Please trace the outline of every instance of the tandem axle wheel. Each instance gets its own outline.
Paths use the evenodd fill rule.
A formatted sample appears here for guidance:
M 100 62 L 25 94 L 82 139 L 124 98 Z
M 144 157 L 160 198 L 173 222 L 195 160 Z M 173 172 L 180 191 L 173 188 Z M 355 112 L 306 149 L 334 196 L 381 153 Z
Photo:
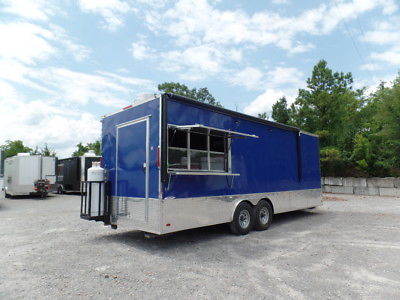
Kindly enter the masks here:
M 230 228 L 232 232 L 237 235 L 245 235 L 249 233 L 252 228 L 259 231 L 268 229 L 272 221 L 273 217 L 273 210 L 271 205 L 268 201 L 264 200 L 260 200 L 256 206 L 254 207 L 250 204 L 246 202 L 241 202 L 237 207 L 234 214 L 232 222 L 230 224 Z

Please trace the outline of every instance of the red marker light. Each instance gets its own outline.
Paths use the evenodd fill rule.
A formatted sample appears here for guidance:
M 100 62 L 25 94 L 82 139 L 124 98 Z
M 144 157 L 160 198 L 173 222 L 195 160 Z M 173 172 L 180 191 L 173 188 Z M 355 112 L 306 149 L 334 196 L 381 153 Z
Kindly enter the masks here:
M 157 154 L 156 161 L 157 168 L 160 168 L 160 147 L 158 146 L 157 150 Z
M 168 227 L 172 225 L 169 223 L 166 224 L 167 228 Z
M 125 107 L 122 109 L 125 110 L 132 107 L 132 105 L 129 105 Z

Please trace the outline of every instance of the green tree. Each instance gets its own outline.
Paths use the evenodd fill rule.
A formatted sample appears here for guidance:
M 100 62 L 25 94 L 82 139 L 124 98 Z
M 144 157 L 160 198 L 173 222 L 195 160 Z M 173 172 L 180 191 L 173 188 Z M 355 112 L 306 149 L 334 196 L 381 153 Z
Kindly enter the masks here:
M 47 143 L 45 143 L 45 146 L 41 149 L 41 153 L 39 154 L 46 156 L 54 156 L 52 157 L 56 156 L 56 152 L 47 145 Z
M 350 156 L 351 151 L 353 147 L 355 134 L 361 129 L 362 118 L 359 112 L 363 106 L 365 101 L 362 90 L 358 90 L 354 91 L 352 87 L 353 81 L 352 73 L 334 72 L 327 67 L 327 61 L 321 60 L 314 66 L 311 77 L 307 79 L 307 88 L 298 90 L 300 91 L 292 108 L 292 115 L 293 123 L 304 130 L 310 132 L 320 135 L 320 142 L 322 147 L 328 147 L 332 146 L 337 147 L 342 150 L 346 157 Z
M 82 156 L 90 150 L 92 150 L 94 151 L 96 155 L 101 155 L 101 149 L 100 140 L 98 140 L 92 143 L 88 143 L 85 145 L 84 146 L 81 142 L 76 145 L 77 148 L 72 154 L 73 157 Z
M 400 176 L 400 73 L 391 86 L 386 86 L 382 83 L 378 88 L 376 92 L 371 95 L 367 105 L 364 109 L 364 113 L 369 117 L 364 130 L 365 136 L 371 146 L 371 154 L 370 173 L 375 176 Z
M 191 89 L 184 84 L 176 82 L 165 82 L 158 85 L 158 91 L 165 93 L 171 93 L 191 98 L 199 101 L 205 103 L 221 107 L 221 105 L 209 91 L 207 87 L 199 88 L 200 89 L 193 88 Z
M 265 112 L 261 113 L 259 113 L 257 117 L 262 119 L 267 120 L 268 118 L 267 113 Z
M 35 149 L 30 152 L 31 155 L 35 155 L 52 156 L 56 156 L 56 152 L 47 145 L 47 142 L 44 147 L 39 149 L 38 145 L 37 147 L 36 145 Z
M 20 140 L 10 141 L 12 140 L 7 140 L 4 145 L 0 146 L 1 149 L 4 150 L 4 154 L 6 158 L 9 157 L 11 157 L 16 155 L 19 153 L 29 153 L 33 150 L 32 149 L 24 145 L 22 141 Z
M 285 97 L 281 97 L 272 107 L 272 117 L 276 122 L 284 124 L 289 124 L 291 119 L 291 110 L 288 106 L 287 101 Z

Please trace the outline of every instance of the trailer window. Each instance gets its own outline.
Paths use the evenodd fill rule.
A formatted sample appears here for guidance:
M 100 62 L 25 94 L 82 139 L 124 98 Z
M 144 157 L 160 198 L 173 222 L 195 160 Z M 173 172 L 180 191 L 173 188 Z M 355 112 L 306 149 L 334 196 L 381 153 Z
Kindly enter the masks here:
M 187 132 L 182 130 L 176 130 L 170 129 L 169 132 L 168 140 L 169 142 L 169 147 L 180 148 L 187 148 Z
M 195 171 L 211 171 L 228 172 L 228 141 L 227 136 L 212 130 L 181 130 L 174 128 L 169 128 L 168 135 L 168 169 L 183 169 Z

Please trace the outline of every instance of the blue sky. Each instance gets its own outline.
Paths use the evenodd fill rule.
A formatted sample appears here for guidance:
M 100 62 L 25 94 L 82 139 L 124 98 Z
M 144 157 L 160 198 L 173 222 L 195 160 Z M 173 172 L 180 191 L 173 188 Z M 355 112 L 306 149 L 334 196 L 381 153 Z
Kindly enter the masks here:
M 0 144 L 9 139 L 21 139 L 29 146 L 43 146 L 46 141 L 62 157 L 70 155 L 77 143 L 95 141 L 100 135 L 100 117 L 157 91 L 157 84 L 166 81 L 180 81 L 191 87 L 208 87 L 211 92 L 225 107 L 254 115 L 265 111 L 270 112 L 272 104 L 283 94 L 293 101 L 299 88 L 303 88 L 313 66 L 321 59 L 326 59 L 333 70 L 353 73 L 356 87 L 368 86 L 371 91 L 381 79 L 388 83 L 396 77 L 400 64 L 400 23 L 399 4 L 397 0 L 366 0 L 310 1 L 276 0 L 269 1 L 163 0 L 0 0 Z

